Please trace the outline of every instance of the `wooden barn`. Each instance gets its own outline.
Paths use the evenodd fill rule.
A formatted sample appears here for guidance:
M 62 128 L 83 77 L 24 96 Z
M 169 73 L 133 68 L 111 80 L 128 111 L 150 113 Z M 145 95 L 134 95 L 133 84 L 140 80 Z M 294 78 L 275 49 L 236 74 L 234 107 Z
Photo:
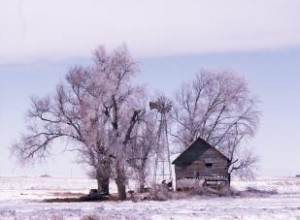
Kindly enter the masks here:
M 176 188 L 179 189 L 181 188 L 180 183 L 187 180 L 201 180 L 204 184 L 213 186 L 220 185 L 227 185 L 229 176 L 228 171 L 229 162 L 227 158 L 219 151 L 204 140 L 199 138 L 195 141 L 172 162 L 175 166 L 175 174 Z

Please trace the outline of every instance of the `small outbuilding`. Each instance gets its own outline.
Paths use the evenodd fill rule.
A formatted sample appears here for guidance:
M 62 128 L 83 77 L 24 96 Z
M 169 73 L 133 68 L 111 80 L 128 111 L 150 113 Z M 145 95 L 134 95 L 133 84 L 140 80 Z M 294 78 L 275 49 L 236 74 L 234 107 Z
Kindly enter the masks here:
M 180 189 L 184 187 L 181 183 L 187 182 L 189 180 L 193 182 L 202 180 L 203 184 L 213 186 L 217 186 L 221 185 L 223 186 L 228 184 L 229 177 L 228 170 L 229 162 L 226 156 L 214 147 L 201 138 L 198 138 L 184 151 L 171 163 L 175 165 L 175 173 L 176 189 Z

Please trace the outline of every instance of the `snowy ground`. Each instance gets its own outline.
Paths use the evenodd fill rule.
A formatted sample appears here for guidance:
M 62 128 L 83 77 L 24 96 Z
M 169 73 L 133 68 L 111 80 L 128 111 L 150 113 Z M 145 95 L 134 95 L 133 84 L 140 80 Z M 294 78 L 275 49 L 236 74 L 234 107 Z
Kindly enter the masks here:
M 88 179 L 41 178 L 32 178 L 0 177 L 0 219 L 50 219 L 54 220 L 69 219 L 124 219 L 128 220 L 135 219 L 287 219 L 300 219 L 300 178 L 260 178 L 254 181 L 237 181 L 233 182 L 233 187 L 240 192 L 250 188 L 260 191 L 255 193 L 244 192 L 237 196 L 223 197 L 194 196 L 187 198 L 165 201 L 166 202 L 153 201 L 131 202 L 133 201 L 117 202 L 109 201 L 101 202 L 45 203 L 43 199 L 77 196 L 83 193 L 87 193 L 90 188 L 96 188 L 96 182 Z M 272 194 L 267 192 L 277 192 L 277 194 Z

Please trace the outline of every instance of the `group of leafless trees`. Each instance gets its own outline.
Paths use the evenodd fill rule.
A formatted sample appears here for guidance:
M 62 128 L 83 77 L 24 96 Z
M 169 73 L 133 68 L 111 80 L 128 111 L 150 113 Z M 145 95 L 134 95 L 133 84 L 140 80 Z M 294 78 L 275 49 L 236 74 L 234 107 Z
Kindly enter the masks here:
M 114 179 L 117 184 L 119 199 L 125 199 L 128 180 L 135 176 L 138 181 L 140 191 L 144 187 L 146 176 L 146 171 L 155 147 L 158 127 L 156 113 L 148 108 L 149 95 L 144 88 L 133 83 L 134 78 L 139 72 L 137 63 L 132 57 L 126 47 L 122 46 L 109 53 L 104 47 L 97 48 L 93 56 L 93 63 L 87 67 L 78 66 L 71 69 L 66 75 L 65 80 L 58 85 L 54 94 L 46 97 L 33 97 L 31 101 L 32 105 L 28 110 L 26 132 L 11 148 L 21 162 L 37 161 L 47 158 L 56 140 L 64 138 L 72 142 L 67 147 L 77 151 L 81 162 L 88 164 L 94 171 L 97 180 L 99 192 L 109 192 L 109 180 Z M 202 137 L 217 148 L 227 156 L 230 162 L 229 173 L 237 171 L 241 174 L 248 174 L 257 159 L 246 145 L 246 140 L 254 135 L 259 121 L 259 114 L 256 107 L 257 102 L 252 96 L 246 81 L 242 76 L 231 71 L 220 71 L 202 70 L 195 76 L 194 80 L 183 84 L 172 100 L 173 106 L 169 119 L 169 132 L 173 145 L 182 150 L 198 137 Z

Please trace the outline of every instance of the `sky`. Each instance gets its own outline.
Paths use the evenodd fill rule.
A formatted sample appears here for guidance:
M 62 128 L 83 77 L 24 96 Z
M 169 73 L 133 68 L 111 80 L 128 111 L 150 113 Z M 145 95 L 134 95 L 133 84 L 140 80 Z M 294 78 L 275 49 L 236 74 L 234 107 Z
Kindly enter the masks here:
M 58 82 L 62 80 L 70 67 L 77 65 L 86 65 L 90 62 L 92 52 L 98 45 L 105 45 L 109 50 L 125 43 L 140 66 L 138 82 L 146 85 L 150 91 L 160 91 L 172 95 L 181 82 L 191 79 L 202 68 L 233 69 L 247 77 L 251 90 L 260 100 L 259 107 L 262 113 L 261 120 L 256 137 L 249 143 L 260 158 L 258 174 L 270 176 L 286 176 L 300 173 L 299 147 L 300 137 L 298 133 L 300 101 L 297 96 L 300 92 L 299 60 L 300 56 L 300 0 L 269 0 L 261 1 L 215 0 L 181 0 L 144 1 L 132 0 L 122 1 L 112 0 L 108 1 L 98 0 L 54 0 L 50 1 L 36 0 L 0 0 L 0 7 L 0 140 L 0 175 L 35 175 L 48 174 L 56 176 L 79 176 L 85 174 L 86 168 L 76 163 L 76 156 L 70 152 L 62 153 L 59 145 L 48 163 L 25 167 L 19 165 L 9 153 L 9 146 L 19 138 L 25 127 L 24 114 L 30 106 L 30 97 L 34 94 L 41 96 L 53 93 Z

